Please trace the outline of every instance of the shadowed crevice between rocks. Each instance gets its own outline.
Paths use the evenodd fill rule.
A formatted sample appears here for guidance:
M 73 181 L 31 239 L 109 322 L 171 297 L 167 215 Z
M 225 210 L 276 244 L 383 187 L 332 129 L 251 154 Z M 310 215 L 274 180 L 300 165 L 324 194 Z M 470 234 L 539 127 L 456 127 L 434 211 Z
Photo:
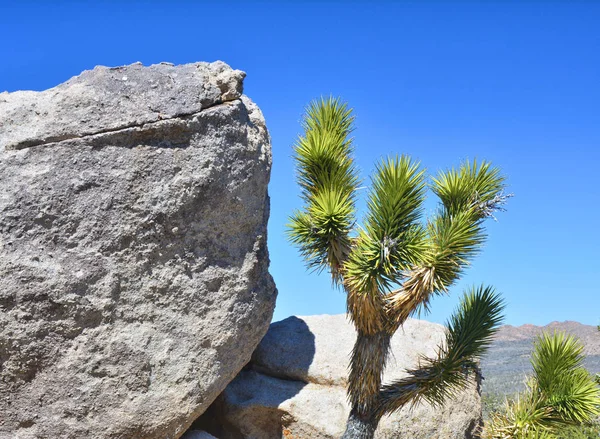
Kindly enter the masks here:
M 251 361 L 205 413 L 193 424 L 191 430 L 204 430 L 219 438 L 233 439 L 279 437 L 289 422 L 285 411 L 279 408 L 287 401 L 292 401 L 309 383 L 310 377 L 309 369 L 314 360 L 316 350 L 315 335 L 303 319 L 292 316 L 282 321 L 273 323 L 254 353 Z M 245 418 L 254 431 L 241 431 L 236 422 L 228 422 L 222 413 L 229 413 L 234 418 L 241 416 Z M 230 407 L 244 407 L 238 414 L 231 411 Z M 265 354 L 268 358 L 265 363 Z

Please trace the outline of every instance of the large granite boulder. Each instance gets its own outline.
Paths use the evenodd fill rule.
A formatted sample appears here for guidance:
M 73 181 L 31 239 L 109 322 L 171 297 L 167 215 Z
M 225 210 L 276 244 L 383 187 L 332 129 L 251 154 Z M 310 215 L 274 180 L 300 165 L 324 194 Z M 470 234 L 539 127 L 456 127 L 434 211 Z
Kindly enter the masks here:
M 267 190 L 271 165 L 270 139 L 260 109 L 241 93 L 244 73 L 217 61 L 176 66 L 167 63 L 145 67 L 140 64 L 114 68 L 98 67 L 45 92 L 0 93 L 0 438 L 172 439 L 179 438 L 244 366 L 269 325 L 277 292 L 269 272 L 265 233 L 269 210 Z
M 343 315 L 292 317 L 273 324 L 253 355 L 252 362 L 236 378 L 197 423 L 220 439 L 338 439 L 343 433 L 349 410 L 345 391 L 348 360 L 356 335 L 353 327 Z M 425 403 L 403 409 L 382 419 L 375 437 L 379 439 L 405 438 L 416 439 L 462 439 L 473 438 L 481 423 L 481 401 L 478 381 L 475 376 L 468 388 L 442 407 L 433 407 Z M 392 339 L 392 355 L 385 372 L 384 380 L 389 381 L 402 377 L 406 369 L 417 366 L 420 355 L 432 356 L 444 339 L 444 328 L 440 325 L 410 318 Z

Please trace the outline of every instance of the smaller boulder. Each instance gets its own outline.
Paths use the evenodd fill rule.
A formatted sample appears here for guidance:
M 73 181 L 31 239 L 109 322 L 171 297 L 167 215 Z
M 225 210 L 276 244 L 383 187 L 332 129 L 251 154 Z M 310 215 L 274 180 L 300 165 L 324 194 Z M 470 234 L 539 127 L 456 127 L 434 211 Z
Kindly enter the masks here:
M 273 324 L 254 353 L 251 362 L 224 391 L 197 424 L 221 439 L 338 439 L 343 433 L 350 408 L 346 398 L 347 371 L 350 355 L 356 336 L 354 328 L 344 315 L 321 315 L 305 317 L 292 317 Z M 403 409 L 381 420 L 375 438 L 382 439 L 404 437 L 414 439 L 472 439 L 481 424 L 481 399 L 478 381 L 474 377 L 468 387 L 442 407 L 435 408 L 425 403 Z M 410 318 L 392 339 L 391 354 L 384 376 L 384 383 L 404 377 L 407 369 L 417 367 L 420 356 L 433 356 L 445 338 L 444 326 Z

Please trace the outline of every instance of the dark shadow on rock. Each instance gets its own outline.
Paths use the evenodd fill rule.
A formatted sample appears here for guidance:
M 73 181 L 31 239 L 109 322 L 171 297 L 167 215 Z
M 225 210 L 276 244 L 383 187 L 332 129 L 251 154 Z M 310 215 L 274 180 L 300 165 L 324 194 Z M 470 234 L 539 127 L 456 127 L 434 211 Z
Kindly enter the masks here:
M 253 369 L 263 374 L 282 379 L 301 381 L 306 383 L 310 382 L 308 370 L 313 361 L 315 353 L 315 337 L 303 319 L 292 316 L 281 321 L 271 324 L 267 333 L 253 354 L 251 364 Z
M 282 411 L 278 409 L 281 403 L 296 396 L 309 381 L 309 368 L 313 361 L 315 353 L 315 338 L 305 321 L 297 317 L 293 316 L 284 320 L 272 323 L 267 333 L 253 354 L 251 360 L 203 415 L 193 424 L 191 429 L 204 430 L 221 439 L 242 439 L 256 436 L 261 438 L 280 437 L 283 428 Z M 242 431 L 237 427 L 237 419 L 244 420 L 243 425 L 252 425 L 254 432 Z

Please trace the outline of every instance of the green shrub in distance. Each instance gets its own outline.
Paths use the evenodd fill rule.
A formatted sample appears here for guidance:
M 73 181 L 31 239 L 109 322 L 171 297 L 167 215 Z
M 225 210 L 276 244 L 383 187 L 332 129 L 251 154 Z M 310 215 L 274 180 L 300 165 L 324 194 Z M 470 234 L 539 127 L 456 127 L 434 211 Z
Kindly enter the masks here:
M 598 428 L 592 425 L 600 413 L 600 388 L 593 378 L 583 366 L 583 344 L 576 338 L 558 332 L 551 335 L 542 333 L 536 340 L 531 361 L 534 373 L 527 383 L 527 390 L 506 404 L 503 411 L 493 414 L 484 431 L 483 437 L 487 439 L 555 439 L 586 438 L 591 434 L 598 433 Z

